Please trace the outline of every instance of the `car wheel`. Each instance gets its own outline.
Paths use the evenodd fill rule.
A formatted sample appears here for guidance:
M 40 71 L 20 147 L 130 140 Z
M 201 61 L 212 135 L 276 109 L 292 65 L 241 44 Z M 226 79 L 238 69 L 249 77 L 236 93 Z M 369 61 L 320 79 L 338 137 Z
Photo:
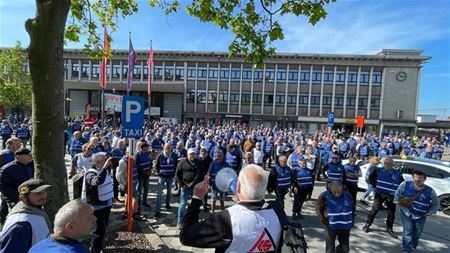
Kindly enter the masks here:
M 450 194 L 447 194 L 439 196 L 440 208 L 440 209 L 444 214 L 449 215 L 450 215 Z

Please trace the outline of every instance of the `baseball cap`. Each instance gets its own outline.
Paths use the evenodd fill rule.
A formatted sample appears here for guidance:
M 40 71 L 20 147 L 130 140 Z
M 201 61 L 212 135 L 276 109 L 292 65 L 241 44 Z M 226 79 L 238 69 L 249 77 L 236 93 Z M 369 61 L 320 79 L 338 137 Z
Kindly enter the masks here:
M 25 148 L 21 148 L 19 149 L 15 152 L 15 156 L 22 155 L 31 155 L 31 151 L 29 149 Z
M 24 182 L 20 185 L 19 184 L 18 190 L 19 194 L 23 195 L 31 192 L 36 193 L 41 192 L 50 187 L 51 187 L 51 185 L 45 184 L 45 181 L 41 179 L 31 179 Z
M 141 147 L 145 146 L 149 146 L 148 142 L 147 141 L 143 141 L 141 144 Z
M 189 148 L 187 152 L 188 154 L 192 153 L 196 153 L 196 150 L 193 148 Z

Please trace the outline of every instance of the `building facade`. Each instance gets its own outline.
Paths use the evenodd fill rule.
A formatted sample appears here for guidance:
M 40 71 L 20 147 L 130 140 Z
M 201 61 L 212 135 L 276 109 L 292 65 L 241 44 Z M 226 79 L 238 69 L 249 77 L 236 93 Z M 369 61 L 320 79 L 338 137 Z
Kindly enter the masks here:
M 350 131 L 355 131 L 356 116 L 363 116 L 365 120 L 365 131 L 384 133 L 389 131 L 411 133 L 415 132 L 418 107 L 421 65 L 431 58 L 422 55 L 422 50 L 389 50 L 383 49 L 372 55 L 314 54 L 278 54 L 267 59 L 262 68 L 257 68 L 240 57 L 228 58 L 227 53 L 213 52 L 155 51 L 152 84 L 151 106 L 160 108 L 158 117 L 176 118 L 180 121 L 189 121 L 209 120 L 217 123 L 230 120 L 247 122 L 251 125 L 264 125 L 302 128 L 309 133 L 326 127 L 328 112 L 335 112 L 335 128 L 345 128 Z M 92 112 L 100 111 L 101 97 L 99 89 L 99 61 L 91 59 L 80 50 L 65 50 L 65 73 L 66 111 L 71 116 L 85 113 L 87 104 Z M 125 50 L 113 51 L 113 56 L 107 67 L 107 88 L 105 92 L 125 95 L 128 71 L 127 58 L 129 53 Z M 148 101 L 147 91 L 148 71 L 147 64 L 148 52 L 137 51 L 138 59 L 133 72 L 132 95 L 142 96 Z

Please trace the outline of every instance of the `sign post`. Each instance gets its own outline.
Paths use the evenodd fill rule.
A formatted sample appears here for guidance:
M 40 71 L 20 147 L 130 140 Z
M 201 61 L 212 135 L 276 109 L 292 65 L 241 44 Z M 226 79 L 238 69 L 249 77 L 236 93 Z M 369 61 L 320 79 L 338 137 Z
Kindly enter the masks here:
M 139 138 L 143 136 L 144 132 L 144 100 L 142 97 L 132 96 L 124 96 L 122 101 L 121 126 L 121 133 L 122 137 L 128 138 L 130 151 L 128 156 L 127 187 L 127 208 L 128 217 L 127 229 L 130 233 L 132 229 L 132 217 L 133 211 L 132 207 L 133 189 L 132 191 L 133 183 L 133 161 L 132 156 L 134 152 L 134 138 Z
M 331 130 L 334 124 L 334 121 L 335 117 L 334 112 L 328 112 L 327 122 L 328 126 L 328 137 L 331 133 Z

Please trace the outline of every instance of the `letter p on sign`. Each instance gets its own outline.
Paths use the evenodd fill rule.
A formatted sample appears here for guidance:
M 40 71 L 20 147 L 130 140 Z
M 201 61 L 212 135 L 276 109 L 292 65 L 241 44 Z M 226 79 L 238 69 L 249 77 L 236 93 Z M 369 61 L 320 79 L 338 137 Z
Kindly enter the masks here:
M 142 137 L 144 124 L 144 98 L 136 96 L 124 96 L 122 102 L 121 129 L 122 137 L 137 138 Z

